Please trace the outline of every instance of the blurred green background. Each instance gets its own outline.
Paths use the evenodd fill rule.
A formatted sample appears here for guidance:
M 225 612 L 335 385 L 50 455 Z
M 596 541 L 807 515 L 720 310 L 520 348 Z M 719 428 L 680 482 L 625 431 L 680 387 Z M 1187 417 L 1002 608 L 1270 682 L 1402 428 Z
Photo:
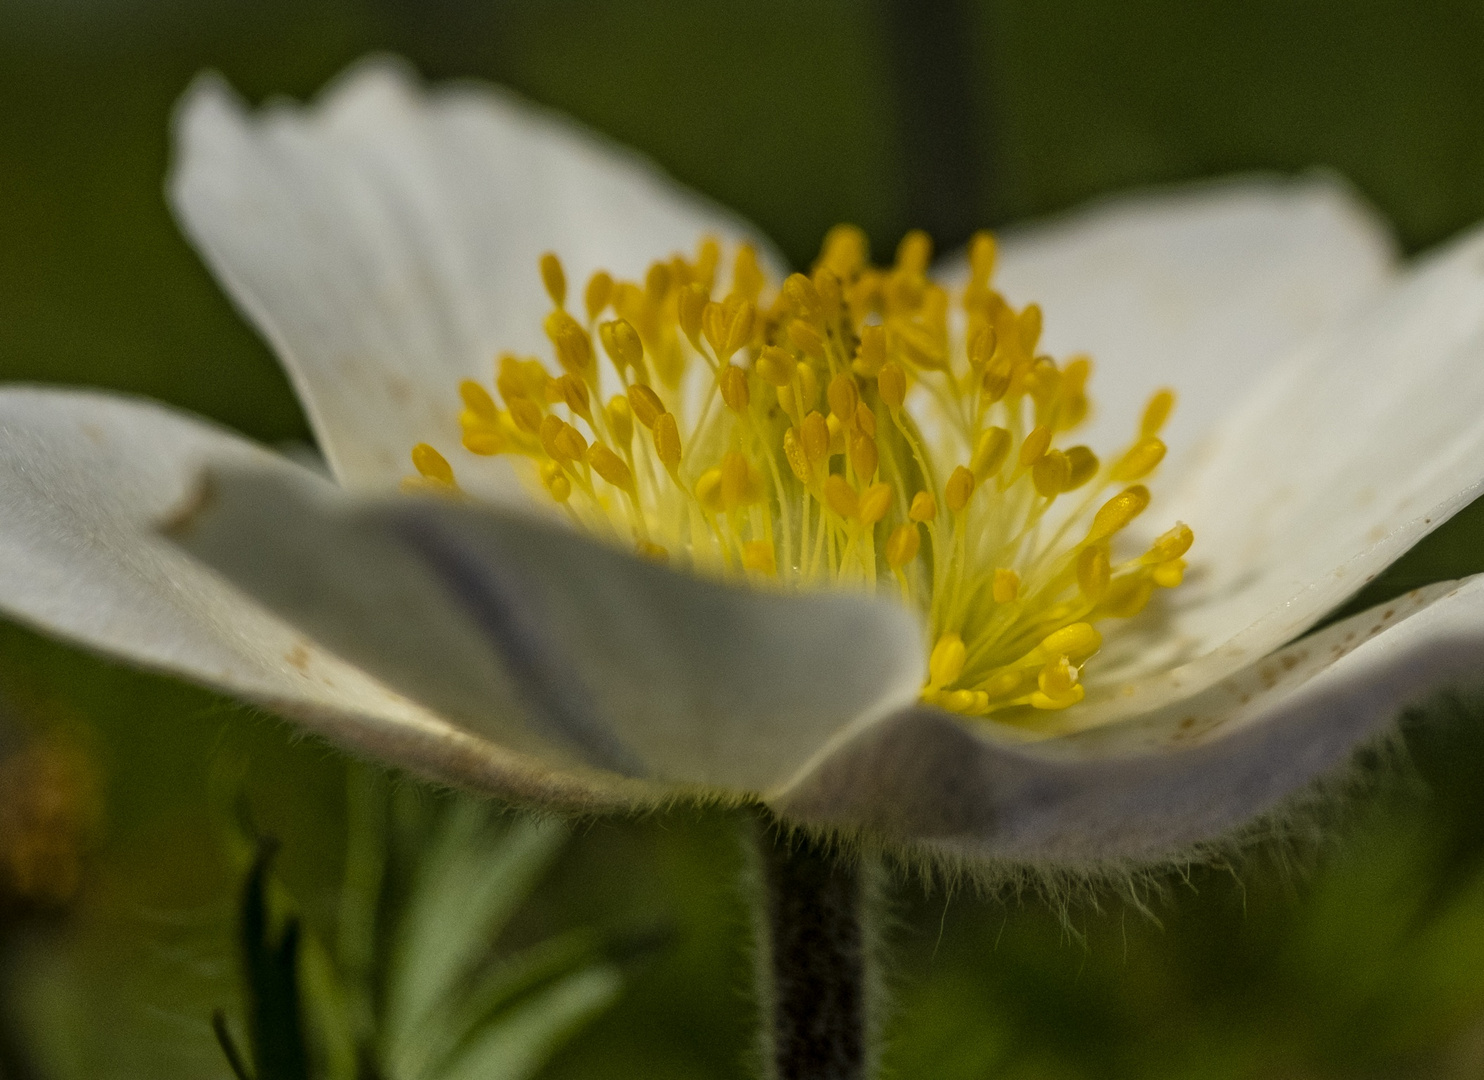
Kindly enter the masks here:
M 308 95 L 367 50 L 396 50 L 433 77 L 479 75 L 560 107 L 652 155 L 679 178 L 750 215 L 797 261 L 807 260 L 830 223 L 855 220 L 885 252 L 908 226 L 928 225 L 944 242 L 1121 187 L 1250 169 L 1336 168 L 1358 184 L 1415 251 L 1484 216 L 1484 5 L 1469 2 L 1010 0 L 984 4 L 669 0 L 0 0 L 0 379 L 92 384 L 146 394 L 210 416 L 273 444 L 309 439 L 302 415 L 269 353 L 237 317 L 174 227 L 161 198 L 171 104 L 199 69 L 218 68 L 249 98 Z M 1114 890 L 1064 903 L 899 882 L 892 887 L 895 1004 L 886 1033 L 889 1075 L 932 1078 L 1480 1076 L 1484 1067 L 1484 711 L 1477 704 L 1444 700 L 1408 724 L 1405 748 L 1372 763 L 1366 790 L 1323 818 L 1321 844 L 1308 835 L 1259 842 L 1239 864 L 1160 876 L 1131 898 Z M 226 807 L 244 790 L 260 827 L 283 840 L 280 870 L 311 924 L 331 925 L 344 836 L 344 759 L 278 721 L 165 679 L 138 675 L 0 624 L 0 697 L 9 729 L 40 732 L 91 765 L 102 810 L 71 909 L 10 932 L 6 1008 L 48 1077 L 225 1077 L 209 1026 L 212 1007 L 237 1002 L 232 917 L 239 874 Z M 749 1075 L 747 912 L 737 894 L 743 859 L 734 823 L 719 814 L 678 813 L 585 826 L 509 934 L 527 941 L 573 926 L 674 925 L 672 944 L 636 970 L 620 1004 L 558 1054 L 543 1076 L 717 1078 Z M 1484 513 L 1477 506 L 1396 569 L 1392 588 L 1484 569 Z

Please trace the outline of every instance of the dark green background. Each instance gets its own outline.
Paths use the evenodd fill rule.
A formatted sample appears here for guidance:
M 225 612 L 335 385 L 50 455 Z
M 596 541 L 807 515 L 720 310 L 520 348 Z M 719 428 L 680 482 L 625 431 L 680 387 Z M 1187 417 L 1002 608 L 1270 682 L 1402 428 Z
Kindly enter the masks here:
M 0 0 L 0 379 L 94 384 L 148 394 L 216 418 L 269 443 L 308 439 L 302 415 L 267 350 L 236 317 L 169 219 L 161 196 L 170 106 L 197 70 L 216 67 L 254 101 L 276 92 L 304 97 L 368 49 L 401 51 L 432 76 L 482 75 L 559 106 L 651 154 L 681 179 L 743 211 L 802 262 L 832 222 L 858 221 L 885 252 L 908 226 L 925 223 L 948 235 L 1057 209 L 1107 189 L 1240 170 L 1332 166 L 1358 184 L 1416 251 L 1484 216 L 1484 4 L 1055 0 L 966 6 L 664 0 L 478 4 L 463 0 Z M 1410 727 L 1406 748 L 1371 767 L 1366 792 L 1322 816 L 1324 845 L 1299 837 L 1261 843 L 1238 865 L 1156 877 L 1132 900 L 1115 888 L 1064 903 L 899 882 L 893 889 L 897 1004 L 888 1028 L 888 1067 L 902 1077 L 1290 1077 L 1477 1076 L 1484 1066 L 1484 710 L 1444 700 Z M 342 823 L 341 758 L 276 721 L 164 679 L 140 676 L 0 625 L 0 696 L 25 723 L 62 730 L 91 753 L 105 776 L 107 818 L 86 888 L 72 920 L 36 937 L 14 978 L 62 1076 L 224 1076 L 207 1024 L 211 1005 L 234 1000 L 229 928 L 234 873 L 224 809 L 244 784 L 263 827 L 284 839 L 283 872 L 312 919 L 329 920 Z M 587 825 L 517 932 L 531 936 L 582 921 L 614 926 L 666 917 L 680 929 L 675 947 L 641 971 L 626 999 L 552 1063 L 550 1077 L 739 1077 L 747 1074 L 746 913 L 734 888 L 743 864 L 732 823 L 718 814 Z M 1476 508 L 1395 571 L 1392 588 L 1484 569 L 1484 513 Z

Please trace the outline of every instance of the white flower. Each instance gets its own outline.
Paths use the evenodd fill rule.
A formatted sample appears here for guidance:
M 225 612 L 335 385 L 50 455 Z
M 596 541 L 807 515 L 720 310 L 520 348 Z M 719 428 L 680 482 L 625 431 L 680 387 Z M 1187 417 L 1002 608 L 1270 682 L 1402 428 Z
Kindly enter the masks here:
M 393 495 L 413 444 L 458 445 L 457 383 L 487 377 L 496 350 L 544 351 L 538 256 L 554 249 L 573 267 L 638 277 L 651 257 L 693 247 L 702 233 L 768 248 L 742 221 L 675 187 L 646 162 L 508 95 L 469 86 L 425 94 L 395 65 L 356 68 L 310 110 L 278 105 L 251 116 L 217 80 L 201 79 L 180 109 L 173 204 L 207 261 L 289 370 L 339 485 L 203 421 L 120 395 L 26 387 L 0 389 L 0 607 L 35 627 L 268 706 L 345 746 L 450 781 L 534 803 L 599 808 L 684 798 L 761 798 L 787 819 L 875 836 L 919 853 L 1076 866 L 1159 857 L 1226 831 L 1280 803 L 1438 688 L 1477 679 L 1484 653 L 1484 579 L 1441 584 L 1306 636 L 1302 635 L 1484 485 L 1484 234 L 1475 232 L 1400 270 L 1383 227 L 1333 178 L 1256 178 L 1113 201 L 1003 237 L 997 281 L 1008 295 L 1042 303 L 1052 352 L 1092 351 L 1099 365 L 1097 433 L 1129 430 L 1143 394 L 1166 383 L 1181 391 L 1159 517 L 1189 522 L 1199 539 L 1188 581 L 1160 606 L 1110 632 L 1086 699 L 1031 739 L 1014 725 L 969 721 L 920 702 L 926 667 L 920 622 L 899 605 L 860 594 L 742 588 L 653 565 L 536 514 L 496 469 L 461 476 L 472 503 Z

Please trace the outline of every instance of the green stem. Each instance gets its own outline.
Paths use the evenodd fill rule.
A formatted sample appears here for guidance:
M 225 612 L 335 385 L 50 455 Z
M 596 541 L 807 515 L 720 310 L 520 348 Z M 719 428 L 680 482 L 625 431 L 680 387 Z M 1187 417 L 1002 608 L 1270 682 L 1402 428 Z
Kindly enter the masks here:
M 862 865 L 803 835 L 783 836 L 775 821 L 765 819 L 756 826 L 764 900 L 759 920 L 759 971 L 767 1066 L 770 1080 L 865 1080 L 872 1072 L 869 988 L 868 891 Z

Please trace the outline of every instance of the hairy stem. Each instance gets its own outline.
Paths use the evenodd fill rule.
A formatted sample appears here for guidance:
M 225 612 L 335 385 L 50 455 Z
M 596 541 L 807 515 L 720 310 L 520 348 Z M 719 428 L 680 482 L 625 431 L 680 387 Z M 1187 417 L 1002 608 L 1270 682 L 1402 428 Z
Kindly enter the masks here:
M 869 1025 L 869 949 L 866 914 L 868 891 L 862 866 L 826 846 L 799 835 L 783 836 L 774 822 L 764 818 L 756 828 L 763 892 L 759 931 L 761 942 L 759 968 L 765 1055 L 771 1080 L 863 1080 L 871 1074 L 872 1052 Z

